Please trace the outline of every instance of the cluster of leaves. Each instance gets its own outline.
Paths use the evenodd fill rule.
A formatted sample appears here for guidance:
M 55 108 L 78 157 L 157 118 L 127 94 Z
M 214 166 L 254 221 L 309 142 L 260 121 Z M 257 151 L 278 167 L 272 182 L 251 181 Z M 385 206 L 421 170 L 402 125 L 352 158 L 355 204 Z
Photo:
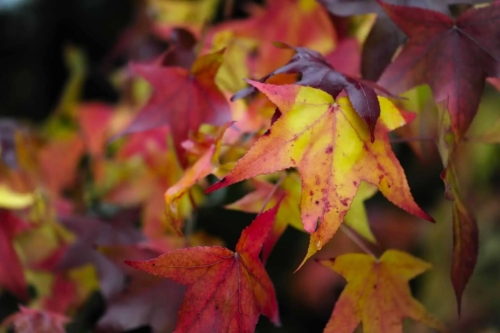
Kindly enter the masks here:
M 78 321 L 78 313 L 98 291 L 105 301 L 105 311 L 95 324 L 96 332 L 119 332 L 149 325 L 154 332 L 253 332 L 262 313 L 278 326 L 280 321 L 275 288 L 264 266 L 288 225 L 309 235 L 309 246 L 298 269 L 342 230 L 366 253 L 347 253 L 330 260 L 320 256 L 317 262 L 343 276 L 348 283 L 337 301 L 324 332 L 354 332 L 361 322 L 364 332 L 403 332 L 403 319 L 409 317 L 443 333 L 447 328 L 413 297 L 407 281 L 429 269 L 431 265 L 397 249 L 387 249 L 378 257 L 370 249 L 378 242 L 370 228 L 363 202 L 379 191 L 390 202 L 420 219 L 435 221 L 415 203 L 403 169 L 391 146 L 392 131 L 408 141 L 423 130 L 406 125 L 412 121 L 426 127 L 428 136 L 435 142 L 443 163 L 444 196 L 453 202 L 453 250 L 451 276 L 460 312 L 461 296 L 476 264 L 478 252 L 478 225 L 459 187 L 457 152 L 465 142 L 498 142 L 494 129 L 476 138 L 466 134 L 476 114 L 487 77 L 500 77 L 500 2 L 477 8 L 471 5 L 447 6 L 455 1 L 410 1 L 272 0 L 263 7 L 248 6 L 249 17 L 206 26 L 218 3 L 214 0 L 149 2 L 145 11 L 158 11 L 156 16 L 127 29 L 115 52 L 127 56 L 132 62 L 115 73 L 115 81 L 123 96 L 117 105 L 79 101 L 84 62 L 77 50 L 69 49 L 68 58 L 73 75 L 54 115 L 40 130 L 2 119 L 0 126 L 0 285 L 25 305 L 2 322 L 20 332 L 64 332 L 64 326 Z M 234 251 L 224 247 L 222 241 L 197 229 L 199 208 L 222 204 L 220 192 L 225 187 L 246 180 L 254 189 L 225 207 L 259 215 L 242 233 Z M 417 98 L 411 92 L 407 101 L 395 95 L 427 83 L 440 112 L 425 123 L 422 114 L 403 110 Z M 170 43 L 166 52 L 143 59 L 135 51 L 148 46 L 151 35 Z M 420 145 L 411 145 L 419 156 L 424 156 Z M 220 180 L 210 186 L 214 176 Z

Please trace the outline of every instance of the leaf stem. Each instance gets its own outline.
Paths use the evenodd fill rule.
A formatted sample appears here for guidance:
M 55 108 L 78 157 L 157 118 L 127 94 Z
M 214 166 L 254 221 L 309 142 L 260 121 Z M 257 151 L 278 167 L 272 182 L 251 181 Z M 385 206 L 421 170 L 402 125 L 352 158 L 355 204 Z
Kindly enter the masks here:
M 420 137 L 416 136 L 418 137 L 399 138 L 391 138 L 390 141 L 389 139 L 390 143 L 401 143 L 417 141 L 435 141 L 436 139 L 437 138 L 429 137 Z
M 357 234 L 356 234 L 350 229 L 343 224 L 341 224 L 340 229 L 345 235 L 349 238 L 360 248 L 366 253 L 377 259 L 377 257 L 365 244 L 360 238 Z

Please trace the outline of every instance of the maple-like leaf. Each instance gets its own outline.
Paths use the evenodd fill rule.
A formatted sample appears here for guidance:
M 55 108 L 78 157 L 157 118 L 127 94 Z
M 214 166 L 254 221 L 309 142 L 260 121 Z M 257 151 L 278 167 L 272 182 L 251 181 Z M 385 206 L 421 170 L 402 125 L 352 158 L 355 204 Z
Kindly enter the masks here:
M 376 0 L 318 0 L 327 10 L 335 15 L 344 16 L 348 16 L 372 13 L 376 13 L 377 17 L 363 45 L 362 64 L 362 77 L 368 80 L 376 81 L 390 62 L 396 50 L 406 39 L 405 35 L 391 20 L 385 13 Z M 449 4 L 456 3 L 474 3 L 487 2 L 483 0 L 388 0 L 387 3 L 406 6 L 422 8 L 438 11 L 444 14 L 450 14 L 449 8 Z
M 190 72 L 180 67 L 162 67 L 153 65 L 133 64 L 132 69 L 150 83 L 154 89 L 152 96 L 133 121 L 120 135 L 146 130 L 167 125 L 169 126 L 176 147 L 178 150 L 181 142 L 187 139 L 189 131 L 197 131 L 201 123 L 209 123 L 215 125 L 220 125 L 231 120 L 230 109 L 226 99 L 213 82 L 223 58 L 223 50 L 199 58 L 193 65 Z
M 194 247 L 172 251 L 154 259 L 143 261 L 126 261 L 129 265 L 155 275 L 171 279 L 177 282 L 188 286 L 184 300 L 179 311 L 179 316 L 175 332 L 253 332 L 260 314 L 264 314 L 276 325 L 280 324 L 275 292 L 272 283 L 259 258 L 263 243 L 271 228 L 278 206 L 259 215 L 242 233 L 234 252 L 226 248 L 216 246 L 208 247 Z
M 424 306 L 412 297 L 408 281 L 429 269 L 431 265 L 404 252 L 393 250 L 388 250 L 378 259 L 366 254 L 346 254 L 330 260 L 319 260 L 321 264 L 335 271 L 347 280 L 347 285 L 337 301 L 331 317 L 324 331 L 326 333 L 351 333 L 362 323 L 364 333 L 403 333 L 403 319 L 407 317 L 411 318 L 441 332 L 446 332 L 446 328 L 426 310 Z
M 405 175 L 389 144 L 387 133 L 407 123 L 412 116 L 397 109 L 388 99 L 380 97 L 379 101 L 382 106 L 381 116 L 374 130 L 374 142 L 370 141 L 370 132 L 367 125 L 354 110 L 348 99 L 343 97 L 336 101 L 328 94 L 318 89 L 296 85 L 271 85 L 254 81 L 250 83 L 262 92 L 278 107 L 282 114 L 272 126 L 238 162 L 227 176 L 207 189 L 207 193 L 255 176 L 293 167 L 297 167 L 302 179 L 301 218 L 305 230 L 312 233 L 308 252 L 305 260 L 319 250 L 335 233 L 343 220 L 362 181 L 376 185 L 387 198 L 396 205 L 415 215 L 428 220 L 432 220 L 414 201 L 409 189 Z
M 296 53 L 290 61 L 285 65 L 267 75 L 258 81 L 263 82 L 277 74 L 292 74 L 301 73 L 301 78 L 295 84 L 318 88 L 326 92 L 335 98 L 339 95 L 342 90 L 346 92 L 355 110 L 368 125 L 371 132 L 373 134 L 376 122 L 380 114 L 380 107 L 375 90 L 377 89 L 386 94 L 389 94 L 386 90 L 372 83 L 354 78 L 336 71 L 330 65 L 324 57 L 318 52 L 302 47 L 292 47 L 285 44 L 280 44 L 282 47 L 294 49 Z M 233 100 L 247 96 L 255 91 L 255 87 L 251 86 L 236 93 L 231 99 Z
M 18 218 L 10 211 L 0 208 L 0 281 L 0 285 L 8 290 L 22 300 L 26 300 L 29 298 L 27 286 L 22 263 L 18 256 L 12 243 L 14 236 L 20 232 L 29 228 L 28 224 Z
M 379 80 L 379 84 L 398 94 L 420 84 L 430 84 L 436 102 L 447 101 L 451 117 L 451 124 L 457 140 L 460 140 L 467 130 L 476 113 L 487 76 L 499 77 L 498 67 L 500 63 L 500 30 L 495 28 L 500 24 L 500 3 L 494 3 L 487 7 L 476 9 L 471 9 L 464 13 L 455 20 L 439 12 L 424 9 L 392 5 L 379 1 L 386 13 L 408 36 L 409 40 L 397 57 L 384 72 Z

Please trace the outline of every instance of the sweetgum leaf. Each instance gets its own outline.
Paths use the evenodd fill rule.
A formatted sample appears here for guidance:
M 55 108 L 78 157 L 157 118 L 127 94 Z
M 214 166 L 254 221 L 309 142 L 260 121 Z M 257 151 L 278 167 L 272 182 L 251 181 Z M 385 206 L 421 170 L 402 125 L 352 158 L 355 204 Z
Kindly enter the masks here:
M 336 15 L 343 16 L 347 16 L 371 13 L 377 13 L 377 18 L 363 46 L 362 65 L 362 77 L 368 80 L 376 81 L 390 62 L 398 46 L 405 42 L 406 38 L 405 34 L 392 22 L 379 5 L 376 0 L 359 0 L 355 1 L 345 0 L 318 0 L 330 12 Z M 466 3 L 470 4 L 487 2 L 483 0 L 390 0 L 387 3 L 412 7 L 416 7 L 438 11 L 444 14 L 450 14 L 449 8 L 449 4 L 458 3 Z
M 361 321 L 363 325 L 363 333 L 403 333 L 403 318 L 409 317 L 441 332 L 446 332 L 446 328 L 438 320 L 428 313 L 424 306 L 412 297 L 408 282 L 411 279 L 429 269 L 430 265 L 404 252 L 393 250 L 388 250 L 378 259 L 366 254 L 346 254 L 330 260 L 319 260 L 320 263 L 341 275 L 347 280 L 347 285 L 337 301 L 331 317 L 324 331 L 326 333 L 333 333 L 338 332 L 349 333 L 354 332 Z
M 223 51 L 205 55 L 196 60 L 190 71 L 180 67 L 163 67 L 155 65 L 133 64 L 132 69 L 150 83 L 154 89 L 152 96 L 133 121 L 120 135 L 136 132 L 145 131 L 150 129 L 168 125 L 170 129 L 176 149 L 180 152 L 180 143 L 187 139 L 189 131 L 197 131 L 200 125 L 204 123 L 219 125 L 231 120 L 230 108 L 225 97 L 215 84 L 214 79 L 223 58 Z
M 294 49 L 296 53 L 290 61 L 285 65 L 262 78 L 258 82 L 264 82 L 269 78 L 277 74 L 292 74 L 301 73 L 301 78 L 295 84 L 322 89 L 334 98 L 338 96 L 343 89 L 346 92 L 355 110 L 368 125 L 373 138 L 373 133 L 376 122 L 380 114 L 380 107 L 375 90 L 376 89 L 386 94 L 390 94 L 386 90 L 374 84 L 359 80 L 336 71 L 320 53 L 303 47 L 292 47 L 285 44 L 279 44 L 280 47 L 290 48 Z M 251 86 L 236 93 L 231 99 L 233 101 L 237 99 L 245 97 L 256 91 L 255 87 Z
M 263 243 L 271 229 L 278 207 L 273 208 L 259 215 L 242 233 L 234 252 L 226 248 L 216 246 L 208 247 L 194 247 L 172 251 L 154 259 L 143 261 L 126 261 L 130 266 L 161 277 L 165 277 L 187 286 L 185 297 L 180 309 L 175 333 L 190 332 L 242 332 L 249 333 L 254 331 L 258 318 L 261 313 L 268 317 L 276 326 L 280 323 L 276 298 L 273 285 L 259 258 Z
M 379 102 L 382 107 L 382 113 L 373 133 L 374 141 L 370 140 L 370 132 L 366 123 L 360 118 L 347 98 L 342 97 L 335 101 L 330 95 L 318 89 L 296 85 L 271 85 L 254 81 L 250 83 L 262 92 L 278 107 L 282 114 L 271 127 L 237 163 L 227 176 L 207 189 L 207 193 L 246 179 L 292 167 L 297 167 L 302 179 L 301 218 L 306 232 L 312 233 L 308 251 L 305 260 L 322 248 L 333 236 L 342 222 L 362 181 L 376 185 L 389 200 L 406 211 L 425 219 L 432 220 L 414 201 L 409 189 L 404 172 L 393 152 L 388 140 L 388 132 L 405 124 L 414 118 L 411 114 L 400 111 L 386 98 L 380 97 Z
M 458 141 L 463 137 L 476 113 L 487 76 L 499 77 L 500 59 L 500 31 L 497 27 L 500 23 L 500 3 L 496 2 L 487 7 L 468 10 L 455 20 L 439 12 L 424 9 L 392 5 L 379 1 L 388 16 L 408 35 L 409 40 L 397 57 L 384 72 L 379 80 L 380 84 L 396 93 L 402 92 L 420 84 L 428 84 L 431 88 L 436 102 L 448 100 L 448 108 L 451 115 L 451 127 Z

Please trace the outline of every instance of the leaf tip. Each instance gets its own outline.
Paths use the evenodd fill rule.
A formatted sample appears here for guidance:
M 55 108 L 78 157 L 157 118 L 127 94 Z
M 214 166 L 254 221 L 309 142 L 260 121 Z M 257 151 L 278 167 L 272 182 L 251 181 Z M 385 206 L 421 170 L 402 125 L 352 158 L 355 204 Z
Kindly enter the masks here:
M 226 177 L 224 177 L 217 182 L 209 187 L 205 190 L 205 194 L 208 194 L 217 190 L 225 187 L 228 186 Z

